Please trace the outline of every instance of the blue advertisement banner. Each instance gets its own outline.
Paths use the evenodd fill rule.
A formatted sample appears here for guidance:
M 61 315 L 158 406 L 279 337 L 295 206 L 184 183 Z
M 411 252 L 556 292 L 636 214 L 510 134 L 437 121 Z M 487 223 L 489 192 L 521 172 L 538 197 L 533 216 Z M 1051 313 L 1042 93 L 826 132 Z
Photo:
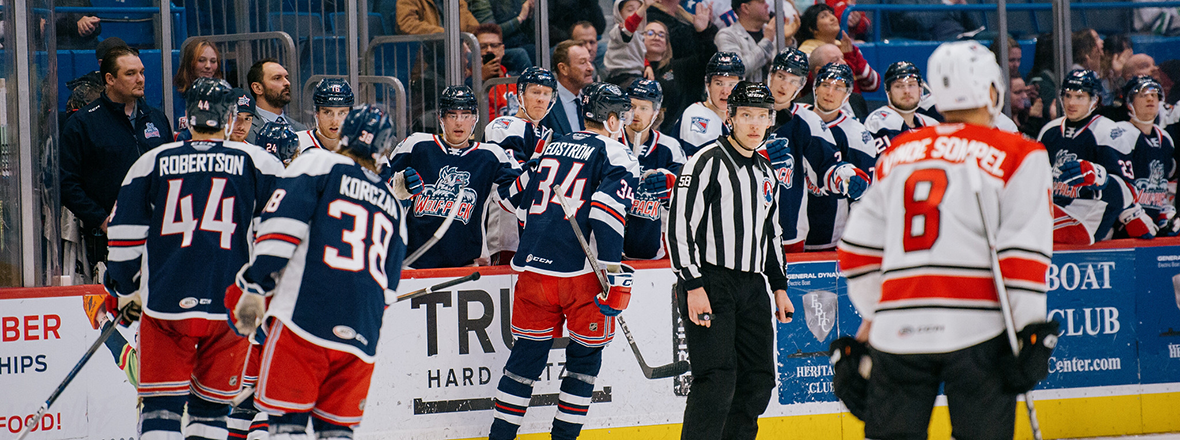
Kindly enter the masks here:
M 862 320 L 848 299 L 844 278 L 840 276 L 835 261 L 821 261 L 789 264 L 787 272 L 789 283 L 788 295 L 796 308 L 793 321 L 787 324 L 777 323 L 778 352 L 779 400 L 782 404 L 809 402 L 836 402 L 831 386 L 832 372 L 827 352 L 829 344 L 841 335 L 854 333 Z
M 1137 307 L 1139 352 L 1141 383 L 1146 384 L 1180 382 L 1180 247 L 1147 247 L 1137 249 L 1136 303 Z

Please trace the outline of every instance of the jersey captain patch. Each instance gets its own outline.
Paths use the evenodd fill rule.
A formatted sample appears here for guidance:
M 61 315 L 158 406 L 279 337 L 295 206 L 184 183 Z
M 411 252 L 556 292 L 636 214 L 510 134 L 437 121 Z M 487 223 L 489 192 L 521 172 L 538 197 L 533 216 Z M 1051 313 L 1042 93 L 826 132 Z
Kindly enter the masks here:
M 471 219 L 478 196 L 477 192 L 473 189 L 468 187 L 470 183 L 471 173 L 467 171 L 459 171 L 455 166 L 448 166 L 441 169 L 436 183 L 425 185 L 422 193 L 414 198 L 414 213 L 415 217 L 429 216 L 446 217 L 456 202 L 461 204 L 455 219 L 466 225 Z

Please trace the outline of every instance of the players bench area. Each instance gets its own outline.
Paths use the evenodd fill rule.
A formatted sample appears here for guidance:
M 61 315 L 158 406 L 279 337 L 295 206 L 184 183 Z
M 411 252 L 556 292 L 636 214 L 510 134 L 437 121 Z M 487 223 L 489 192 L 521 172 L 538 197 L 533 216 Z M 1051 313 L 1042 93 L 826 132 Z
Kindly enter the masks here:
M 1059 321 L 1062 330 L 1045 379 L 1033 393 L 1045 439 L 1180 432 L 1176 408 L 1180 407 L 1180 237 L 1149 240 L 1114 240 L 1087 247 L 1057 247 L 1049 273 L 1048 318 Z M 482 278 L 389 306 L 379 345 L 379 354 L 359 438 L 406 439 L 465 439 L 486 436 L 495 388 L 511 347 L 510 316 L 515 273 L 507 266 L 404 271 L 398 292 L 409 292 L 479 270 Z M 863 439 L 863 427 L 833 396 L 827 347 L 836 337 L 854 333 L 860 322 L 837 269 L 834 252 L 789 255 L 787 273 L 798 319 L 788 324 L 777 323 L 777 392 L 761 421 L 761 439 Z M 98 336 L 83 308 L 83 296 L 103 293 L 99 285 L 0 289 L 0 409 L 0 440 L 16 438 L 38 407 Z M 650 380 L 644 377 L 626 340 L 621 336 L 606 348 L 583 438 L 678 439 L 689 382 L 687 376 Z M 121 439 L 136 438 L 136 392 L 107 349 L 100 349 L 29 438 L 51 440 L 76 438 Z M 630 262 L 637 269 L 631 305 L 623 315 L 648 365 L 661 365 L 687 358 L 682 323 L 673 304 L 674 276 L 666 260 Z M 564 354 L 559 340 L 537 387 L 522 429 L 523 439 L 546 438 L 556 402 Z M 942 398 L 932 421 L 931 438 L 949 439 L 950 424 Z M 1017 438 L 1031 438 L 1027 423 L 1017 420 Z M 134 342 L 134 327 L 118 330 Z

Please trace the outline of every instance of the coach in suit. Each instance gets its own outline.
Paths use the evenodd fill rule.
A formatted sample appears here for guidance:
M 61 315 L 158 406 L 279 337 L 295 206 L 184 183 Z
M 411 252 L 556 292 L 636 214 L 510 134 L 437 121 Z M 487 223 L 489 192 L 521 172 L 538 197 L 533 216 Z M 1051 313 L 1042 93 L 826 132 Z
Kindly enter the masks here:
M 560 43 L 555 47 L 553 58 L 558 87 L 556 92 L 558 96 L 553 108 L 542 121 L 542 125 L 554 130 L 554 137 L 579 131 L 584 129 L 583 120 L 580 110 L 580 92 L 582 88 L 593 82 L 594 73 L 593 60 L 587 50 L 577 41 L 567 40 Z

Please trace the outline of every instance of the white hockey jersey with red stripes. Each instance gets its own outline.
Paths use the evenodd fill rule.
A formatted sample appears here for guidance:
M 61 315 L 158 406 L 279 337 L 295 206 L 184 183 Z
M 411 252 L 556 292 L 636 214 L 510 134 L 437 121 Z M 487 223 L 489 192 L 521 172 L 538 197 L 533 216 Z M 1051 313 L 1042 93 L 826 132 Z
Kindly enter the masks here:
M 900 134 L 878 158 L 873 185 L 852 209 L 845 233 L 838 246 L 839 264 L 848 281 L 849 296 L 864 319 L 873 321 L 869 339 L 874 348 L 891 353 L 943 353 L 965 348 L 998 336 L 1005 330 L 991 270 L 991 259 L 974 188 L 979 187 L 987 223 L 996 239 L 1000 267 L 1014 311 L 1016 328 L 1046 319 L 1046 274 L 1052 253 L 1051 170 L 1046 150 L 1041 144 L 994 128 L 963 124 L 944 124 Z

